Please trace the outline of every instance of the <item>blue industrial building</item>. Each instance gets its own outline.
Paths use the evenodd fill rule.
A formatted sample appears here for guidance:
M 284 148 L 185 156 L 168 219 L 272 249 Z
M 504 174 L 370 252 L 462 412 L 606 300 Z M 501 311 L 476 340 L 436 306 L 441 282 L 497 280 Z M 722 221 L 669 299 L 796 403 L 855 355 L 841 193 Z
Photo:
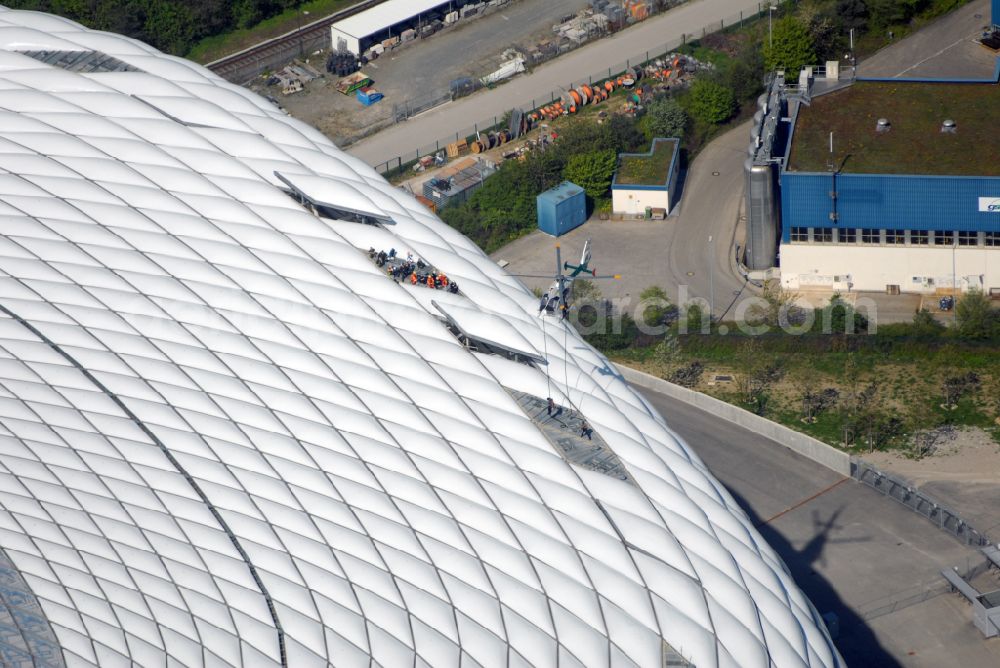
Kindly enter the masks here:
M 587 220 L 585 191 L 579 186 L 567 181 L 537 196 L 537 208 L 538 228 L 542 231 L 553 236 L 560 236 L 583 224 Z
M 780 230 L 779 263 L 783 285 L 789 289 L 828 288 L 837 291 L 853 290 L 952 294 L 974 288 L 1000 295 L 1000 85 L 995 81 L 861 81 L 803 101 L 786 94 L 778 114 L 791 119 L 785 145 L 776 150 L 778 207 L 774 201 L 768 217 L 750 207 L 750 240 L 763 229 L 762 239 Z M 770 226 L 754 225 L 757 218 L 773 221 Z
M 1000 177 L 935 176 L 892 174 L 843 174 L 786 172 L 781 175 L 782 220 L 789 222 L 782 230 L 782 243 L 790 243 L 794 228 L 811 228 L 816 237 L 823 237 L 823 230 L 869 230 L 951 232 L 986 232 L 990 239 L 1000 232 L 1000 214 L 986 206 L 980 206 L 980 199 L 1000 199 Z M 830 194 L 833 190 L 837 194 L 835 206 Z M 836 214 L 836 220 L 831 220 L 831 214 Z

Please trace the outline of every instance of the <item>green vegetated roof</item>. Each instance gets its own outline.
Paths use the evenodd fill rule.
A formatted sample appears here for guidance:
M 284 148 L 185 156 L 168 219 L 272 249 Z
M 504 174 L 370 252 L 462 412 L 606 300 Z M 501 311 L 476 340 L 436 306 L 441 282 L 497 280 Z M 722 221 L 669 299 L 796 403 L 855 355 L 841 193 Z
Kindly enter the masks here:
M 792 171 L 827 172 L 830 164 L 829 135 L 834 132 L 834 162 L 843 172 L 852 173 L 1000 176 L 1000 85 L 978 83 L 878 82 L 858 82 L 848 88 L 815 98 L 809 106 L 800 106 L 787 168 Z M 941 127 L 946 118 L 956 122 L 956 133 L 943 133 Z M 892 128 L 887 132 L 876 132 L 879 118 L 887 118 Z
M 616 185 L 636 185 L 661 186 L 666 184 L 670 168 L 678 143 L 673 140 L 655 140 L 650 154 L 621 154 L 615 180 Z

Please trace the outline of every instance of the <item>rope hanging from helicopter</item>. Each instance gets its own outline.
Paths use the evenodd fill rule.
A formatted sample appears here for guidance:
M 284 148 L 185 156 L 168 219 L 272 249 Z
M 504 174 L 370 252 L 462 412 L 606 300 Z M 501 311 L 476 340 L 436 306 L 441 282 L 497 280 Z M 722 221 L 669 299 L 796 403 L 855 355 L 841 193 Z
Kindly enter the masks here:
M 579 277 L 586 275 L 593 279 L 621 279 L 621 274 L 598 276 L 596 270 L 589 268 L 591 257 L 591 239 L 588 238 L 585 243 L 578 266 L 562 262 L 560 244 L 556 243 L 556 272 L 554 276 L 531 274 L 511 274 L 516 277 L 531 278 L 551 278 L 554 282 L 540 298 L 539 315 L 542 320 L 544 355 L 546 362 L 546 379 L 548 396 L 551 397 L 551 375 L 548 367 L 547 334 L 545 320 L 548 314 L 558 316 L 563 325 L 564 335 L 564 377 L 565 397 L 569 402 L 568 363 L 568 336 L 569 326 L 566 321 L 569 315 L 570 304 L 573 282 Z M 570 274 L 566 275 L 566 270 L 572 270 Z

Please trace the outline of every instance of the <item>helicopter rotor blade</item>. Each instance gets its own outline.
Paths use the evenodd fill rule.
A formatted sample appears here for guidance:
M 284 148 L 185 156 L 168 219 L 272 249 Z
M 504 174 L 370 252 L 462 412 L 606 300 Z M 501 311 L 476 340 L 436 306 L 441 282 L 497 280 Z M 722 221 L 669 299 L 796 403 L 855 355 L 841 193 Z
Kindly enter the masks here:
M 533 274 L 508 274 L 513 277 L 536 278 L 555 280 L 558 280 L 558 276 L 549 275 Z

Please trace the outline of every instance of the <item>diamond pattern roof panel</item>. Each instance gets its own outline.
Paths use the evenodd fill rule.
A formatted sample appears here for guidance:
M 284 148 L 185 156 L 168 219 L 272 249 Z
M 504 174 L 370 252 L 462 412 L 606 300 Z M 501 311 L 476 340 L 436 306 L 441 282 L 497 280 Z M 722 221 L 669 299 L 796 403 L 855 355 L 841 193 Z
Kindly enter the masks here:
M 43 14 L 0 9 L 0 329 L 0 660 L 13 665 L 446 666 L 660 666 L 679 655 L 697 666 L 839 666 L 843 664 L 817 614 L 735 501 L 639 395 L 564 323 L 536 317 L 535 298 L 454 230 L 319 134 L 266 102 L 195 65 L 136 42 Z M 553 398 L 587 420 L 628 481 L 574 465 L 515 397 Z M 394 282 L 369 259 L 368 248 L 418 256 L 462 286 L 458 295 Z M 435 303 L 470 333 L 500 345 L 476 351 L 459 340 Z M 329 218 L 329 211 L 361 215 L 365 224 Z M 529 353 L 534 367 L 508 359 L 503 351 Z M 15 50 L 66 51 L 34 60 Z M 290 184 L 319 208 L 289 197 Z

